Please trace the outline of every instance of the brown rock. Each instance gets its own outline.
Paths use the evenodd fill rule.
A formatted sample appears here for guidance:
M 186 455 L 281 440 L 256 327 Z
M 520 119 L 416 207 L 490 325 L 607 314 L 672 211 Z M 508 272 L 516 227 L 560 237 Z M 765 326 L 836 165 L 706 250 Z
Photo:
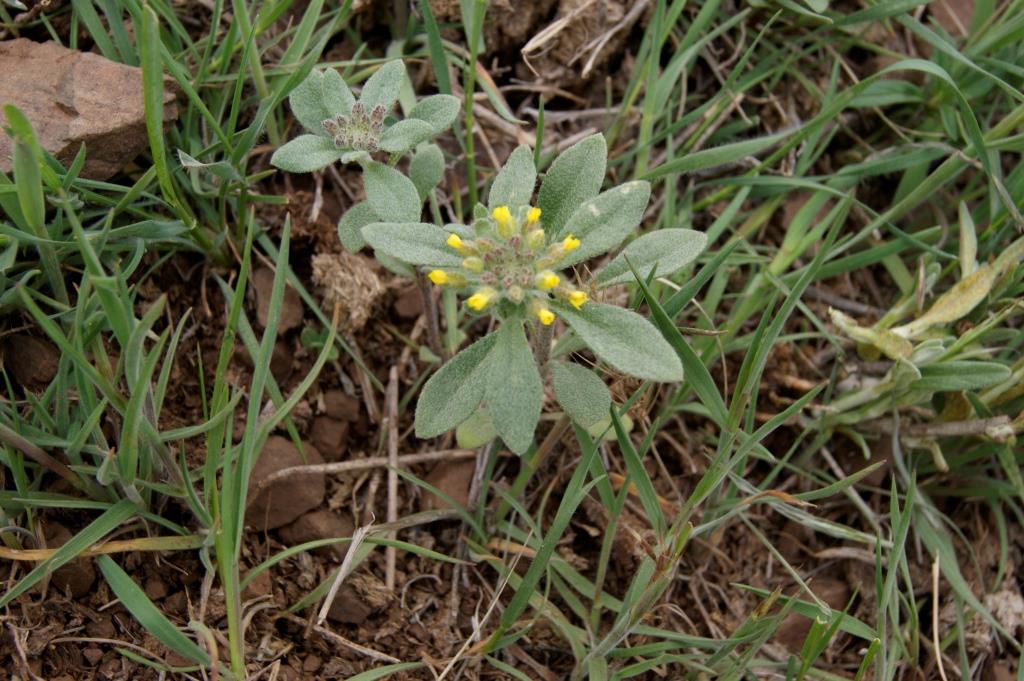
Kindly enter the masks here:
M 246 513 L 246 522 L 262 530 L 274 529 L 290 523 L 304 513 L 318 507 L 324 500 L 326 490 L 325 475 L 321 474 L 292 476 L 276 482 L 252 499 Z M 311 443 L 303 442 L 306 460 L 289 439 L 279 436 L 270 436 L 255 464 L 249 483 L 251 496 L 261 481 L 276 472 L 289 467 L 323 463 L 322 457 Z
M 320 670 L 323 664 L 322 660 L 318 656 L 311 654 L 304 659 L 302 666 L 302 671 L 308 674 L 313 674 Z
M 63 594 L 69 592 L 73 598 L 81 598 L 89 594 L 96 577 L 95 569 L 91 560 L 86 558 L 78 558 L 59 568 L 52 574 L 51 583 Z M 66 527 L 57 523 L 49 523 L 44 528 L 43 533 L 46 540 L 47 547 L 54 548 L 61 546 L 71 539 L 73 535 Z
M 57 373 L 60 357 L 57 348 L 45 340 L 25 334 L 14 334 L 3 343 L 3 365 L 21 386 L 36 389 L 42 389 L 49 385 Z
M 340 390 L 329 390 L 324 393 L 323 397 L 325 413 L 332 418 L 339 420 L 353 422 L 359 420 L 361 412 L 361 405 L 358 399 Z
M 794 654 L 798 654 L 811 628 L 811 619 L 791 611 L 781 625 L 774 637 L 775 642 L 781 645 Z M 850 586 L 844 581 L 825 577 L 813 580 L 809 586 L 820 599 L 834 609 L 841 610 L 845 608 L 850 597 Z M 806 593 L 796 597 L 806 600 Z
M 468 505 L 470 488 L 476 465 L 473 459 L 454 461 L 444 461 L 436 465 L 425 479 L 426 482 L 452 498 L 457 503 L 464 507 Z M 426 492 L 422 495 L 420 503 L 421 510 L 439 509 L 450 508 L 449 504 L 433 493 Z
M 328 612 L 328 620 L 338 623 L 359 625 L 363 623 L 372 612 L 371 608 L 359 598 L 358 594 L 350 586 L 343 584 L 340 588 Z
M 246 601 L 250 600 L 273 593 L 270 571 L 266 570 L 257 574 L 253 579 L 242 591 L 242 599 Z
M 185 591 L 178 591 L 166 598 L 162 605 L 163 609 L 172 614 L 180 615 L 186 613 L 188 604 L 188 599 Z
M 106 618 L 96 622 L 92 622 L 86 625 L 86 632 L 89 637 L 96 638 L 114 639 L 116 635 L 116 630 L 111 619 Z
M 83 656 L 90 666 L 96 666 L 103 659 L 103 652 L 100 648 L 94 647 L 88 647 L 81 652 Z
M 407 288 L 396 297 L 393 307 L 395 314 L 401 318 L 406 319 L 416 319 L 423 313 L 423 297 L 419 290 L 415 288 Z
M 353 521 L 346 515 L 338 514 L 326 509 L 318 509 L 302 515 L 292 523 L 280 529 L 279 534 L 282 541 L 291 546 L 322 539 L 345 537 L 351 537 L 355 529 Z M 349 543 L 341 543 L 317 549 L 317 553 L 341 562 L 347 554 Z
M 142 77 L 141 69 L 113 62 L 97 54 L 70 50 L 54 42 L 39 43 L 26 39 L 16 39 L 0 43 L 0 102 L 17 105 L 30 121 L 42 146 L 64 164 L 70 163 L 84 142 L 88 150 L 82 176 L 91 179 L 104 180 L 118 172 L 148 146 L 145 123 Z M 11 139 L 0 132 L 0 170 L 10 172 Z M 164 90 L 164 122 L 169 122 L 178 116 L 174 92 Z
M 272 353 L 270 364 L 270 370 L 271 374 L 278 383 L 282 383 L 290 377 L 293 367 L 293 356 L 287 342 L 283 339 L 278 339 L 275 344 Z
M 274 272 L 268 268 L 260 268 L 253 273 L 252 284 L 255 290 L 257 319 L 260 326 L 266 328 L 269 315 L 269 309 L 273 288 Z M 278 321 L 278 332 L 281 333 L 296 327 L 301 324 L 304 311 L 301 299 L 297 291 L 290 286 L 286 284 L 282 301 L 282 305 Z
M 320 416 L 313 420 L 310 437 L 314 445 L 321 453 L 326 461 L 332 462 L 340 460 L 345 451 L 345 446 L 349 429 L 349 423 L 345 421 L 340 421 L 327 416 Z
M 144 585 L 144 591 L 151 600 L 156 600 L 164 598 L 167 594 L 168 590 L 166 585 L 162 578 L 157 575 L 148 577 Z

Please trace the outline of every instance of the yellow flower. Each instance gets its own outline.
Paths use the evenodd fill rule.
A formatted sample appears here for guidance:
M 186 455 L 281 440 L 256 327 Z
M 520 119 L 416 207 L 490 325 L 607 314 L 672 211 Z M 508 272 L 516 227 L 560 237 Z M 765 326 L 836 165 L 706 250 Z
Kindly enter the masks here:
M 462 251 L 464 249 L 465 245 L 462 239 L 456 234 L 453 233 L 448 236 L 447 241 L 446 240 L 447 245 L 458 251 Z
M 511 224 L 514 219 L 508 206 L 503 205 L 495 208 L 492 212 L 492 216 L 498 225 L 500 233 L 505 236 L 509 236 L 511 232 Z
M 586 292 L 579 290 L 575 290 L 569 294 L 568 299 L 570 303 L 577 309 L 580 309 L 584 303 L 588 301 L 589 298 Z
M 444 270 L 436 269 L 429 272 L 428 277 L 435 285 L 443 285 L 448 283 L 452 280 Z
M 549 270 L 546 270 L 539 273 L 536 278 L 537 287 L 543 290 L 548 291 L 554 289 L 560 282 L 560 277 Z
M 529 231 L 526 237 L 526 243 L 528 247 L 535 250 L 541 248 L 545 242 L 545 233 L 543 229 L 534 229 Z
M 536 311 L 536 315 L 538 319 L 543 325 L 548 326 L 552 324 L 555 320 L 555 316 L 549 309 L 545 308 L 540 308 Z
M 465 258 L 462 262 L 463 267 L 468 270 L 477 274 L 481 273 L 484 267 L 484 263 L 482 259 L 476 256 Z
M 482 288 L 467 299 L 467 305 L 474 311 L 481 311 L 488 306 L 488 305 L 496 295 L 495 289 L 487 288 Z
M 572 234 L 568 234 L 562 242 L 562 246 L 565 252 L 568 252 L 574 250 L 579 247 L 581 243 L 579 239 L 575 238 Z
M 536 224 L 540 220 L 541 214 L 541 209 L 538 207 L 533 207 L 528 211 L 527 216 L 527 224 L 530 225 Z

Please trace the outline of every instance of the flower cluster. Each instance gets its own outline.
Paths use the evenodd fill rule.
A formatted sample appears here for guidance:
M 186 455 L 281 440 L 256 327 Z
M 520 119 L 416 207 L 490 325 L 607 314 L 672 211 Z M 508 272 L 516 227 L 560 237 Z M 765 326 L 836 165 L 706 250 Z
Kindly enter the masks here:
M 543 325 L 553 324 L 555 317 L 548 304 L 555 297 L 566 301 L 579 310 L 588 299 L 587 293 L 568 284 L 558 272 L 560 264 L 568 253 L 578 248 L 581 242 L 571 234 L 560 240 L 550 243 L 540 224 L 541 208 L 524 206 L 513 209 L 506 205 L 495 207 L 488 217 L 477 220 L 473 225 L 476 238 L 464 239 L 454 232 L 447 237 L 447 245 L 463 256 L 460 268 L 432 269 L 427 276 L 435 285 L 448 285 L 475 290 L 465 301 L 470 309 L 480 312 L 503 301 L 525 309 Z
M 321 122 L 323 128 L 333 139 L 335 146 L 341 149 L 351 149 L 373 153 L 379 150 L 380 138 L 384 130 L 384 121 L 388 112 L 386 107 L 381 104 L 376 104 L 368 111 L 361 102 L 357 102 L 352 105 L 351 113 L 347 115 L 340 113 Z

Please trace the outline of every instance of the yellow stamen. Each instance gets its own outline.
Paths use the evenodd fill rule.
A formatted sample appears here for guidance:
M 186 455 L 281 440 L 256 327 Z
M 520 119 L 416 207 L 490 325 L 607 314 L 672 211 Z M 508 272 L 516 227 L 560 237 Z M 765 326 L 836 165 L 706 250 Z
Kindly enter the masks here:
M 528 232 L 526 239 L 526 243 L 528 247 L 535 250 L 541 248 L 545 242 L 545 233 L 543 229 L 535 229 Z
M 465 269 L 478 274 L 481 273 L 484 267 L 484 263 L 482 259 L 478 257 L 468 257 L 463 260 L 462 264 Z
M 533 207 L 528 211 L 527 216 L 527 224 L 530 225 L 536 224 L 540 220 L 541 214 L 541 209 L 538 207 Z
M 548 291 L 554 289 L 560 282 L 560 277 L 549 270 L 539 272 L 536 278 L 537 287 L 543 290 Z
M 453 233 L 448 236 L 447 241 L 446 240 L 447 245 L 458 251 L 462 251 L 465 246 L 463 240 L 456 234 Z
M 569 294 L 568 299 L 570 303 L 577 309 L 581 308 L 583 304 L 589 300 L 588 294 L 586 292 L 579 290 L 575 290 Z
M 562 246 L 565 252 L 568 252 L 574 250 L 580 246 L 581 242 L 580 240 L 576 238 L 570 233 L 562 242 Z
M 481 311 L 487 307 L 496 294 L 495 290 L 488 288 L 482 288 L 467 299 L 467 305 L 474 311 Z
M 552 324 L 555 319 L 555 315 L 551 311 L 546 308 L 541 308 L 536 311 L 536 315 L 538 319 L 543 325 L 547 326 Z
M 452 280 L 445 271 L 439 269 L 435 269 L 428 274 L 428 278 L 436 285 L 443 285 L 448 283 Z

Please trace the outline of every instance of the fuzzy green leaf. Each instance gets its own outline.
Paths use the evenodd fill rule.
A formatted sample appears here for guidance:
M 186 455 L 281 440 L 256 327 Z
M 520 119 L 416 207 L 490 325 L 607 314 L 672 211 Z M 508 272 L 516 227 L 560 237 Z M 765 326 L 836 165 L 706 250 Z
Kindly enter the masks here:
M 521 145 L 512 152 L 492 183 L 488 199 L 488 205 L 491 210 L 501 205 L 517 207 L 529 205 L 533 193 L 537 175 L 534 163 L 532 150 L 526 145 Z
M 457 118 L 462 102 L 455 96 L 444 94 L 439 94 L 424 98 L 417 103 L 409 113 L 408 118 L 422 120 L 431 125 L 434 135 L 440 134 L 450 128 Z
M 321 169 L 340 159 L 340 153 L 331 139 L 322 136 L 307 134 L 298 137 L 288 142 L 276 150 L 271 159 L 271 164 L 280 169 L 290 172 L 310 172 Z
M 562 261 L 559 266 L 570 266 L 606 252 L 618 246 L 634 231 L 641 221 L 650 197 L 650 184 L 643 181 L 627 183 L 604 192 L 580 205 L 555 238 L 559 240 L 572 233 L 582 243 Z
M 310 132 L 321 136 L 326 134 L 321 122 L 338 114 L 348 115 L 355 100 L 350 90 L 338 72 L 333 69 L 322 70 L 315 69 L 289 94 L 289 104 L 295 118 Z
M 704 233 L 688 229 L 663 229 L 643 235 L 631 243 L 610 263 L 596 275 L 596 280 L 601 287 L 633 281 L 634 277 L 626 260 L 633 265 L 640 277 L 646 279 L 654 269 L 658 276 L 670 276 L 695 260 L 706 246 L 707 238 Z
M 488 364 L 485 360 L 498 339 L 496 334 L 491 333 L 463 350 L 441 367 L 425 384 L 416 405 L 415 426 L 417 437 L 428 438 L 437 436 L 454 428 L 471 416 L 483 399 L 488 379 Z
M 952 361 L 919 367 L 920 377 L 909 385 L 909 389 L 942 392 L 950 392 L 981 389 L 1005 380 L 1011 376 L 1010 369 L 1005 365 L 993 362 L 973 361 Z
M 594 372 L 578 364 L 572 363 L 555 362 L 551 364 L 553 386 L 556 398 L 568 415 L 581 426 L 588 428 L 608 416 L 608 412 L 611 405 L 611 395 L 603 380 Z
M 418 191 L 421 200 L 425 200 L 442 179 L 444 175 L 445 163 L 443 152 L 436 144 L 425 144 L 418 148 L 410 162 L 409 171 L 409 176 Z
M 543 398 L 543 384 L 532 352 L 520 320 L 510 320 L 503 323 L 496 334 L 497 340 L 494 350 L 489 357 L 488 379 L 485 395 L 486 406 L 496 430 L 510 450 L 518 454 L 523 455 L 533 442 L 533 437 L 540 414 Z
M 541 220 L 546 230 L 552 234 L 560 233 L 564 225 L 581 204 L 597 195 L 603 182 L 607 163 L 607 148 L 605 138 L 600 133 L 588 137 L 567 149 L 555 159 L 542 181 L 538 197 L 538 204 L 542 211 Z
M 431 138 L 434 134 L 432 126 L 425 121 L 411 118 L 396 123 L 384 131 L 380 139 L 380 148 L 390 153 L 404 153 L 418 144 Z
M 363 162 L 364 186 L 368 202 L 381 220 L 392 222 L 415 222 L 419 219 L 422 205 L 417 189 L 411 180 L 394 168 L 374 161 Z
M 578 310 L 564 302 L 552 303 L 556 310 L 591 349 L 603 360 L 621 372 L 643 379 L 667 382 L 683 380 L 683 370 L 678 356 L 656 328 L 643 317 L 629 310 L 614 306 L 591 302 L 585 304 Z
M 498 435 L 490 416 L 486 409 L 480 408 L 456 428 L 456 445 L 462 449 L 475 449 L 482 446 L 495 439 Z
M 378 222 L 379 218 L 367 202 L 360 202 L 349 208 L 340 218 L 337 226 L 340 240 L 344 248 L 354 254 L 366 246 L 366 242 L 361 232 L 362 228 L 374 222 Z
M 390 223 L 374 222 L 362 228 L 361 233 L 366 242 L 379 253 L 412 265 L 435 267 L 457 267 L 461 265 L 461 257 L 445 243 L 449 233 L 434 225 L 426 223 Z
M 378 104 L 383 106 L 389 112 L 399 97 L 402 82 L 406 75 L 405 66 L 401 60 L 394 60 L 384 64 L 367 80 L 362 89 L 359 100 L 364 105 L 368 111 Z

